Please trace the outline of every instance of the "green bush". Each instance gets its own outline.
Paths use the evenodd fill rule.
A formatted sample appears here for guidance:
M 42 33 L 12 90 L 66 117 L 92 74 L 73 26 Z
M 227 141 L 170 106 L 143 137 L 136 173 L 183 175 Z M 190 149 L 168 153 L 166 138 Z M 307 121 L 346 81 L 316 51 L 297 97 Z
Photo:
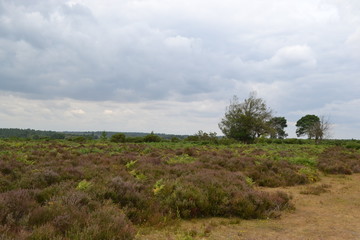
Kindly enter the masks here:
M 162 140 L 162 138 L 152 133 L 147 135 L 143 138 L 144 143 L 145 142 L 161 142 Z
M 110 139 L 111 142 L 120 143 L 126 142 L 125 141 L 126 137 L 125 134 L 121 133 L 117 133 L 117 134 L 112 135 Z

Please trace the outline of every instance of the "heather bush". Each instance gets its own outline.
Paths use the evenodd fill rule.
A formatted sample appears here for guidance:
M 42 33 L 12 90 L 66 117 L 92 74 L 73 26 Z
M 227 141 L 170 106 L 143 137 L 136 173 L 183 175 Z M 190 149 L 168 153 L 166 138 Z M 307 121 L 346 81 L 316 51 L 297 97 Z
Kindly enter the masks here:
M 38 206 L 35 200 L 33 191 L 24 189 L 17 189 L 0 194 L 0 221 L 1 225 L 7 225 L 13 227 L 17 227 L 22 220 L 26 221 L 26 218 L 32 210 Z
M 151 201 L 149 198 L 150 194 L 145 191 L 142 185 L 129 181 L 125 181 L 122 177 L 118 176 L 111 179 L 108 190 L 104 194 L 104 199 L 111 199 L 115 203 L 119 204 L 124 210 L 126 214 L 130 220 L 136 223 L 143 223 L 147 221 L 151 214 Z
M 37 173 L 36 176 L 39 185 L 40 184 L 42 186 L 49 186 L 55 183 L 57 183 L 59 182 L 61 178 L 59 174 L 50 169 L 46 169 L 42 171 Z
M 132 240 L 135 236 L 135 231 L 132 225 L 121 210 L 111 205 L 105 205 L 88 215 L 86 223 L 84 226 L 80 227 L 75 226 L 64 235 L 69 239 L 79 239 L 77 240 L 86 239 L 101 240 L 105 239 L 122 240 Z
M 318 163 L 318 168 L 322 171 L 326 173 L 333 174 L 345 174 L 360 173 L 360 154 L 358 151 L 351 149 L 346 149 L 342 147 L 330 147 L 320 155 Z
M 276 212 L 289 206 L 289 202 L 290 198 L 286 195 L 277 193 L 272 194 L 268 193 L 262 193 L 254 190 L 246 183 L 246 179 L 241 173 L 210 170 L 204 170 L 193 175 L 184 176 L 176 180 L 164 182 L 164 187 L 158 195 L 159 199 L 172 213 L 182 218 L 188 218 L 214 216 L 236 216 L 244 218 L 260 218 L 269 217 L 271 212 Z
M 302 167 L 292 164 L 287 161 L 282 160 L 280 161 L 264 160 L 260 162 L 247 170 L 247 175 L 253 179 L 259 186 L 275 187 L 282 186 L 291 186 L 299 184 L 305 184 L 310 182 L 306 174 L 300 173 L 302 172 L 298 170 Z

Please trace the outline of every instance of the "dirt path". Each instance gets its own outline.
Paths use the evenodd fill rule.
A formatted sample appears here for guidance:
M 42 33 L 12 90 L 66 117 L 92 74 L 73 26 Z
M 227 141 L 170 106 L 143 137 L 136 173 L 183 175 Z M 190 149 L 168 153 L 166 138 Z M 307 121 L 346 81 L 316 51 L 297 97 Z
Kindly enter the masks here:
M 316 195 L 311 194 L 307 195 L 301 194 L 302 191 L 307 190 L 309 186 L 300 186 L 278 189 L 292 194 L 296 209 L 295 211 L 283 213 L 279 219 L 261 220 L 246 220 L 214 218 L 180 222 L 174 226 L 156 230 L 152 229 L 142 229 L 138 235 L 137 239 L 150 240 L 190 240 L 195 239 L 218 240 L 250 240 L 271 239 L 286 240 L 290 239 L 313 240 L 322 240 L 360 239 L 360 174 L 348 176 L 332 176 L 322 177 L 322 180 L 313 186 L 318 186 L 324 184 L 329 185 L 327 192 Z

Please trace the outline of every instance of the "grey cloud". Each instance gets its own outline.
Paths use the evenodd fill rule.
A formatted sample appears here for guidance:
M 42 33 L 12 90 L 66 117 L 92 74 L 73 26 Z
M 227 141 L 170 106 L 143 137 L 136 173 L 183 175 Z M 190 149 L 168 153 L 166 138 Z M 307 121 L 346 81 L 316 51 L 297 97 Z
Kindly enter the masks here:
M 71 99 L 89 101 L 113 101 L 121 103 L 175 100 L 181 102 L 190 102 L 209 99 L 226 102 L 235 94 L 244 99 L 249 91 L 256 90 L 273 104 L 278 112 L 286 114 L 295 110 L 306 111 L 339 101 L 348 102 L 357 97 L 360 87 L 358 81 L 360 75 L 359 71 L 360 7 L 357 1 L 346 0 L 340 2 L 336 0 L 314 1 L 253 1 L 225 0 L 221 2 L 203 0 L 185 3 L 179 0 L 163 1 L 159 0 L 147 1 L 126 0 L 122 1 L 68 1 L 53 0 L 47 1 L 36 0 L 32 1 L 0 1 L 0 90 L 20 95 L 29 99 Z M 189 110 L 184 115 L 198 114 Z M 203 115 L 214 116 L 212 111 Z

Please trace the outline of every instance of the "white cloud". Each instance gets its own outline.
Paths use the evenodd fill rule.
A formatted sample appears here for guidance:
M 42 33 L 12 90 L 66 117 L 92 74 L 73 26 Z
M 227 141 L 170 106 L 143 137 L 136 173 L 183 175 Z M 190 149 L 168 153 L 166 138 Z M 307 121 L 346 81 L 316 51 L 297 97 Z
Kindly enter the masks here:
M 74 110 L 70 110 L 69 112 L 75 115 L 84 115 L 85 113 L 85 111 L 81 109 L 72 109 Z
M 270 64 L 275 66 L 284 67 L 294 67 L 298 66 L 308 68 L 312 68 L 316 67 L 316 63 L 317 63 L 316 59 L 310 47 L 305 45 L 296 45 L 294 46 L 290 46 L 284 47 L 278 50 L 274 56 L 270 59 Z
M 198 50 L 200 47 L 201 41 L 197 39 L 184 37 L 179 35 L 178 35 L 174 37 L 169 37 L 165 38 L 164 42 L 166 46 L 172 49 L 178 50 L 181 51 L 189 51 Z

